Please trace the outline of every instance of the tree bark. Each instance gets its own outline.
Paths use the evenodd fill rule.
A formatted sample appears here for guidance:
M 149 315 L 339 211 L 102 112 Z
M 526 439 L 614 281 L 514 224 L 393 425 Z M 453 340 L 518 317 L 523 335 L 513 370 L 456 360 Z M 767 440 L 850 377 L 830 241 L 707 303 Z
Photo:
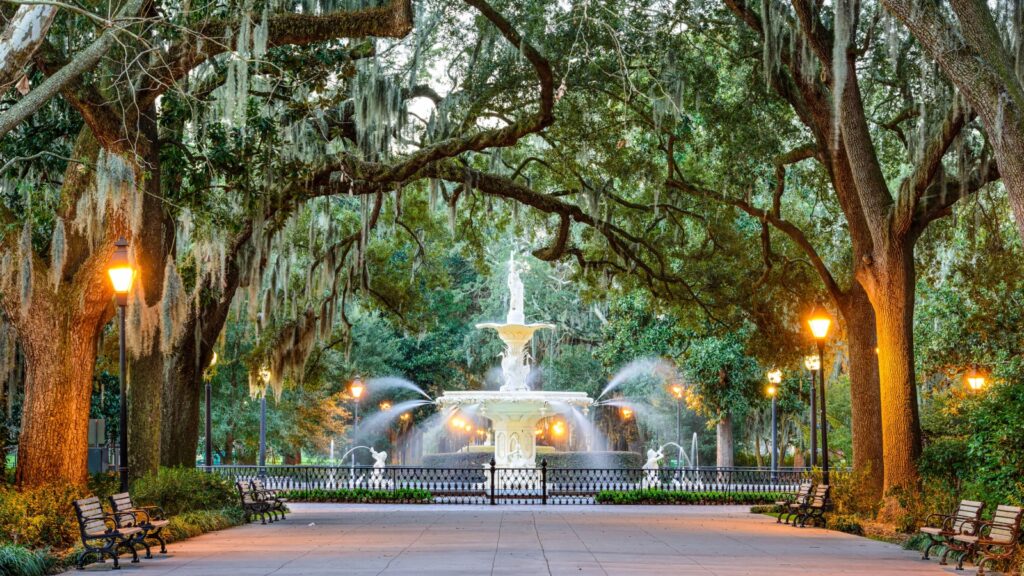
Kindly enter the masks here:
M 841 308 L 846 327 L 849 358 L 852 432 L 853 466 L 876 499 L 880 499 L 883 493 L 884 458 L 883 453 L 881 403 L 879 379 L 875 313 L 864 289 L 858 282 L 853 281 Z
M 143 302 L 148 307 L 161 306 L 166 261 L 172 257 L 173 228 L 163 205 L 156 111 L 152 106 L 140 115 L 138 124 L 142 146 L 144 166 L 138 169 L 143 187 L 141 226 L 136 232 L 134 251 L 136 255 L 139 282 L 144 295 Z M 132 480 L 156 472 L 160 464 L 162 409 L 166 366 L 160 343 L 162 331 L 170 328 L 161 325 L 156 328 L 150 349 L 130 363 L 129 416 L 129 475 Z
M 913 351 L 913 326 L 915 275 L 913 260 L 914 238 L 907 238 L 903 242 L 890 244 L 887 248 L 884 261 L 874 270 L 859 269 L 858 277 L 865 286 L 875 311 L 881 403 L 887 408 L 882 412 L 881 424 L 884 459 L 884 487 L 887 492 L 894 488 L 914 490 L 918 482 L 917 461 L 920 454 L 921 443 Z
M 85 484 L 88 478 L 86 457 L 87 453 L 88 418 L 92 388 L 92 367 L 95 361 L 97 336 L 100 327 L 95 317 L 86 320 L 73 310 L 76 303 L 52 302 L 53 306 L 33 311 L 19 337 L 24 347 L 29 385 L 25 387 L 23 407 L 23 424 L 20 435 L 16 481 L 21 487 L 30 488 L 60 479 L 76 484 Z M 34 298 L 34 307 L 44 298 Z
M 719 467 L 732 467 L 734 463 L 733 431 L 731 414 L 727 413 L 719 420 L 716 426 L 717 440 L 717 446 L 716 465 Z

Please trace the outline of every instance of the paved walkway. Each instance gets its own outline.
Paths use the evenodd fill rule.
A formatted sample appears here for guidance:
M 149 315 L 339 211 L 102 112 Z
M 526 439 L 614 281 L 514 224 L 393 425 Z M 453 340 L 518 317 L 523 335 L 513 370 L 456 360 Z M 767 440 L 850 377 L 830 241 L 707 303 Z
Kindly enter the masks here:
M 454 506 L 293 504 L 288 520 L 270 525 L 251 524 L 169 545 L 170 554 L 135 565 L 125 563 L 121 574 L 198 576 L 301 575 L 387 575 L 412 574 L 417 576 L 490 575 L 528 576 L 545 574 L 580 575 L 799 575 L 854 574 L 878 576 L 904 576 L 954 574 L 933 562 L 920 561 L 917 553 L 867 539 L 814 528 L 797 529 L 775 524 L 773 519 L 748 513 L 746 507 L 664 506 L 655 507 L 565 506 Z M 95 564 L 88 571 L 104 571 L 110 568 Z

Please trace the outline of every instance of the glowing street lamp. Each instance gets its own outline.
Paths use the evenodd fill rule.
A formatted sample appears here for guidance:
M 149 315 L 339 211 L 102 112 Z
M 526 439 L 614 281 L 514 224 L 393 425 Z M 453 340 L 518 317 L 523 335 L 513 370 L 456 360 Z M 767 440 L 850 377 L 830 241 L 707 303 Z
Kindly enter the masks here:
M 259 439 L 258 462 L 260 469 L 260 474 L 264 473 L 263 467 L 265 466 L 266 454 L 266 400 L 267 392 L 272 376 L 269 366 L 262 366 L 259 371 L 259 376 L 263 383 L 263 390 L 260 399 L 260 418 Z
M 206 412 L 205 431 L 206 440 L 205 445 L 204 463 L 208 467 L 213 466 L 212 452 L 213 454 L 212 443 L 212 419 L 211 404 L 212 389 L 211 376 L 205 374 L 205 408 Z M 213 368 L 216 364 L 218 359 L 217 351 L 214 351 L 210 362 L 207 369 Z
M 974 366 L 966 373 L 965 380 L 969 388 L 973 391 L 979 391 L 983 389 L 987 382 L 986 375 L 975 366 Z
M 778 460 L 778 451 L 777 440 L 778 436 L 777 421 L 777 395 L 779 386 L 782 380 L 782 374 L 781 370 L 775 369 L 767 372 L 767 377 L 769 384 L 766 391 L 772 402 L 772 441 L 771 464 L 772 479 L 773 483 L 777 478 Z
M 675 383 L 669 388 L 676 402 L 677 412 L 677 431 L 676 444 L 681 444 L 681 405 L 684 395 L 684 388 L 680 383 Z
M 633 410 L 627 407 L 623 407 L 622 409 L 621 407 L 621 415 L 624 420 L 627 420 L 631 418 L 633 414 Z
M 379 405 L 379 409 L 382 411 L 389 411 L 392 407 L 392 403 L 389 401 L 382 401 Z
M 128 248 L 129 244 L 125 238 L 120 238 L 114 243 L 115 248 L 108 264 L 108 273 L 116 298 L 119 314 L 119 377 L 120 393 L 119 458 L 120 488 L 123 492 L 128 490 L 128 411 L 126 377 L 126 309 L 128 297 L 131 288 L 135 273 L 129 259 Z
M 817 421 L 816 404 L 815 377 L 816 373 L 821 367 L 821 360 L 819 355 L 809 355 L 805 357 L 804 364 L 810 374 L 810 389 L 809 393 L 810 415 L 809 423 L 810 431 L 810 462 L 812 467 L 817 464 Z
M 828 440 L 827 433 L 828 429 L 826 415 L 826 404 L 824 374 L 824 344 L 829 332 L 832 320 L 827 311 L 817 304 L 812 311 L 807 321 L 810 329 L 815 339 L 817 346 L 819 365 L 819 382 L 820 404 L 821 434 L 823 483 L 829 483 Z

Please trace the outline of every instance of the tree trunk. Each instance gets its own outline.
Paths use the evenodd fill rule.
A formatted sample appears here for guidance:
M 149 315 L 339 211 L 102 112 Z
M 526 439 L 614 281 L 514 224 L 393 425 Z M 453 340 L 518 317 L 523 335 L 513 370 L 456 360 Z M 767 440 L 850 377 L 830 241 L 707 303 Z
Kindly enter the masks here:
M 732 467 L 734 464 L 733 439 L 732 419 L 730 414 L 726 413 L 719 421 L 716 426 L 717 434 L 717 452 L 716 465 L 719 467 Z
M 73 312 L 74 305 L 54 302 L 49 310 L 34 310 L 18 337 L 23 344 L 27 370 L 18 458 L 16 481 L 21 487 L 30 488 L 58 480 L 84 485 L 88 478 L 86 457 L 87 453 L 88 418 L 92 388 L 93 365 L 95 361 L 98 325 L 84 322 L 81 316 Z M 36 290 L 49 290 L 48 286 L 39 286 Z M 34 305 L 41 299 L 33 298 Z
M 883 487 L 886 493 L 895 487 L 913 491 L 918 483 L 917 465 L 921 444 L 914 364 L 913 337 L 914 292 L 915 274 L 913 266 L 913 239 L 906 239 L 902 242 L 890 244 L 883 260 L 877 261 L 873 271 L 861 270 L 858 276 L 863 278 L 875 311 L 881 403 L 887 408 L 882 413 L 882 435 L 884 464 Z
M 168 378 L 164 388 L 163 414 L 161 446 L 161 465 L 171 467 L 194 467 L 198 450 L 200 423 L 200 407 L 203 389 L 202 372 L 197 365 L 194 329 L 186 332 L 176 347 L 173 357 L 166 360 L 170 363 Z
M 139 271 L 138 281 L 145 296 L 143 302 L 148 307 L 159 306 L 162 298 L 165 268 L 173 241 L 173 227 L 163 206 L 158 138 L 155 108 L 151 107 L 139 119 L 140 132 L 148 145 L 144 148 L 145 166 L 137 170 L 145 188 L 142 199 L 142 223 L 136 233 L 134 250 Z M 162 331 L 170 327 L 157 326 L 151 349 L 131 363 L 129 399 L 131 407 L 129 417 L 129 472 L 131 480 L 156 472 L 160 464 L 162 408 L 166 372 L 165 359 L 160 346 Z M 147 172 L 142 180 L 143 169 Z
M 853 463 L 855 471 L 862 473 L 860 481 L 865 482 L 876 500 L 880 500 L 883 494 L 884 459 L 883 455 L 881 401 L 879 381 L 875 313 L 864 289 L 858 282 L 853 282 L 848 292 L 842 311 L 846 327 L 849 358 L 851 404 Z

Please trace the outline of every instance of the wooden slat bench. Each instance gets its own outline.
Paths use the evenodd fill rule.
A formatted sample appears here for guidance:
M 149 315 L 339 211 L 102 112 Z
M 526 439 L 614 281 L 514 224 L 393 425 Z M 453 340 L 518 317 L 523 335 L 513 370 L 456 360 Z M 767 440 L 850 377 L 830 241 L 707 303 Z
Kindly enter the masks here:
M 78 520 L 83 548 L 79 554 L 76 565 L 79 570 L 84 569 L 86 559 L 91 555 L 96 554 L 102 562 L 108 554 L 113 560 L 113 569 L 119 569 L 118 549 L 124 547 L 132 553 L 134 564 L 140 561 L 133 545 L 135 540 L 142 531 L 140 527 L 118 527 L 112 516 L 104 511 L 98 497 L 91 497 L 74 501 L 74 508 Z
M 809 520 L 813 525 L 817 525 L 819 520 L 824 527 L 824 514 L 831 510 L 832 504 L 830 497 L 830 486 L 826 484 L 819 484 L 815 488 L 806 505 L 798 512 L 797 517 L 793 522 L 793 526 L 805 527 Z
M 109 497 L 112 515 L 119 528 L 137 527 L 142 529 L 135 542 L 140 543 L 145 547 L 146 553 L 145 558 L 152 558 L 150 546 L 147 539 L 155 539 L 160 543 L 160 553 L 166 553 L 166 545 L 161 532 L 169 523 L 162 509 L 157 506 L 136 506 L 133 502 L 129 493 L 119 493 Z
M 266 524 L 266 516 L 270 509 L 270 504 L 260 498 L 253 492 L 250 481 L 246 480 L 240 480 L 235 483 L 240 499 L 246 522 L 250 522 L 254 516 L 259 515 L 261 519 L 261 524 Z M 271 516 L 271 522 L 273 522 L 273 516 Z
M 795 513 L 802 506 L 807 504 L 813 485 L 811 482 L 804 482 L 798 488 L 792 499 L 776 501 L 775 503 L 779 512 L 777 523 L 781 523 L 784 515 L 786 517 L 785 523 L 788 524 Z
M 922 560 L 928 560 L 931 549 L 939 545 L 947 545 L 947 551 L 942 556 L 940 564 L 945 566 L 949 540 L 954 536 L 961 534 L 973 535 L 985 504 L 977 501 L 962 500 L 954 514 L 932 514 L 926 519 L 925 525 L 918 530 L 928 538 L 928 545 L 923 549 Z
M 280 519 L 285 519 L 286 504 L 288 499 L 280 495 L 280 491 L 273 489 L 268 489 L 262 480 L 254 478 L 251 482 L 251 488 L 256 497 L 267 503 L 269 507 L 269 512 L 272 517 L 276 514 L 280 514 Z
M 985 564 L 1010 558 L 1016 552 L 1021 534 L 1021 524 L 1024 508 L 1006 505 L 999 505 L 990 521 L 980 521 L 972 534 L 962 534 L 953 536 L 952 545 L 964 552 L 958 561 L 957 569 L 962 569 L 964 559 L 973 558 L 978 570 L 977 575 L 982 576 L 985 572 Z

